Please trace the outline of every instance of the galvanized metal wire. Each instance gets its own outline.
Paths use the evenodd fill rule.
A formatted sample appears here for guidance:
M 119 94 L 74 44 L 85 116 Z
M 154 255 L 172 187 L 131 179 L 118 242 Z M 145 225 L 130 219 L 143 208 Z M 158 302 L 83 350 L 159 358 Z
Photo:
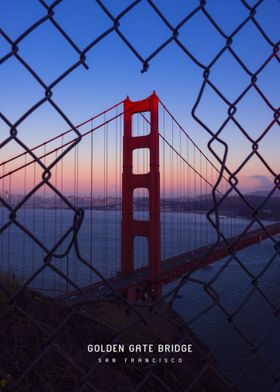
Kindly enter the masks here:
M 95 381 L 101 365 L 97 363 L 91 368 L 82 365 L 73 354 L 73 347 L 62 342 L 61 335 L 68 325 L 79 334 L 74 319 L 81 317 L 111 330 L 112 342 L 121 342 L 123 333 L 138 323 L 150 325 L 155 317 L 165 317 L 166 302 L 172 307 L 180 297 L 180 291 L 189 284 L 196 284 L 209 298 L 210 304 L 185 323 L 191 328 L 196 321 L 214 309 L 221 311 L 229 327 L 234 330 L 251 354 L 249 360 L 234 379 L 226 378 L 212 360 L 218 347 L 224 343 L 225 335 L 221 336 L 216 346 L 201 354 L 202 362 L 192 381 L 184 390 L 190 391 L 207 390 L 203 383 L 205 372 L 211 369 L 224 383 L 225 389 L 234 390 L 242 385 L 242 377 L 255 361 L 274 383 L 274 390 L 280 390 L 280 371 L 262 354 L 262 347 L 269 338 L 270 330 L 264 331 L 262 339 L 256 342 L 238 323 L 238 314 L 256 292 L 268 306 L 279 329 L 279 305 L 274 303 L 260 283 L 262 277 L 279 255 L 279 240 L 270 234 L 259 216 L 260 211 L 267 202 L 280 188 L 280 175 L 271 166 L 259 147 L 274 125 L 279 126 L 280 108 L 274 106 L 258 83 L 258 79 L 272 61 L 280 62 L 279 51 L 279 41 L 275 42 L 259 21 L 258 15 L 262 13 L 263 0 L 252 2 L 239 0 L 247 15 L 230 33 L 226 33 L 221 26 L 221 20 L 211 15 L 206 0 L 197 1 L 197 5 L 174 26 L 170 21 L 170 17 L 162 11 L 160 2 L 151 0 L 145 2 L 171 34 L 145 58 L 141 52 L 122 31 L 123 19 L 129 19 L 131 11 L 136 12 L 143 0 L 134 0 L 116 15 L 112 14 L 106 2 L 99 0 L 95 1 L 110 23 L 110 27 L 96 37 L 85 47 L 79 47 L 57 20 L 58 6 L 65 0 L 48 1 L 38 0 L 45 12 L 44 16 L 38 19 L 13 40 L 2 28 L 0 35 L 10 49 L 0 60 L 0 64 L 8 63 L 11 58 L 15 59 L 44 91 L 43 96 L 15 121 L 11 121 L 3 112 L 0 117 L 9 129 L 9 133 L 1 136 L 0 149 L 14 142 L 38 164 L 42 172 L 42 178 L 16 206 L 12 206 L 6 198 L 0 197 L 1 206 L 8 211 L 9 219 L 0 229 L 0 235 L 14 225 L 24 232 L 45 254 L 42 266 L 17 288 L 11 291 L 8 284 L 0 280 L 0 290 L 7 304 L 0 312 L 0 322 L 3 327 L 9 315 L 25 320 L 38 334 L 31 361 L 22 369 L 15 363 L 4 363 L 2 354 L 0 365 L 0 389 L 15 391 L 33 391 L 30 379 L 35 378 L 44 390 L 102 391 Z M 78 67 L 88 68 L 87 55 L 98 45 L 103 45 L 103 40 L 110 35 L 117 35 L 127 48 L 142 64 L 142 72 L 148 71 L 150 63 L 171 44 L 175 44 L 182 53 L 202 71 L 201 86 L 193 105 L 192 116 L 209 136 L 208 149 L 220 164 L 220 176 L 212 191 L 213 207 L 208 214 L 209 221 L 216 230 L 218 240 L 210 252 L 223 240 L 228 244 L 229 257 L 210 280 L 197 279 L 194 271 L 186 274 L 174 288 L 164 295 L 161 301 L 151 305 L 133 304 L 116 292 L 104 276 L 85 259 L 79 243 L 79 233 L 84 217 L 84 210 L 76 206 L 51 183 L 53 171 L 58 163 L 78 145 L 82 136 L 67 113 L 57 103 L 53 90 Z M 42 299 L 46 314 L 45 319 L 38 309 L 32 312 L 33 296 L 29 307 L 24 299 L 28 294 L 28 288 L 32 281 L 46 269 L 51 269 L 64 280 L 84 298 L 82 289 L 56 266 L 55 260 L 65 256 L 58 253 L 60 245 L 71 237 L 66 253 L 74 249 L 78 262 L 83 264 L 101 279 L 111 293 L 110 301 L 125 307 L 131 312 L 133 320 L 122 327 L 115 327 L 100 318 L 96 309 L 97 302 L 90 301 L 86 298 L 75 305 L 63 308 L 54 321 L 48 316 L 49 306 Z M 17 214 L 23 206 L 43 185 L 48 187 L 73 211 L 73 222 L 65 233 L 52 247 L 48 247 L 29 229 L 17 220 Z M 75 134 L 75 138 L 62 150 L 58 152 L 49 166 L 20 137 L 18 127 L 47 101 Z M 76 60 L 53 81 L 46 83 L 43 75 L 38 74 L 30 61 L 25 60 L 21 53 L 21 45 L 28 41 L 33 32 L 47 22 L 51 22 L 59 35 L 75 52 Z M 223 46 L 208 63 L 201 62 L 185 44 L 180 36 L 182 28 L 188 25 L 197 15 L 203 15 L 223 40 Z M 247 232 L 254 223 L 265 231 L 274 248 L 270 258 L 263 263 L 263 267 L 257 275 L 249 271 L 244 260 L 235 249 L 238 242 Z M 251 205 L 246 195 L 240 190 L 238 177 L 242 169 L 255 157 L 260 160 L 273 178 L 274 186 L 257 208 Z M 233 102 L 216 86 L 211 76 L 219 60 L 226 52 L 230 53 L 250 80 L 238 97 Z M 251 211 L 250 222 L 233 244 L 229 243 L 221 228 L 220 207 L 233 191 Z M 260 97 L 263 103 L 271 112 L 271 121 L 257 138 L 253 138 L 237 116 L 239 105 L 252 89 Z M 227 266 L 236 262 L 248 279 L 248 291 L 235 310 L 228 310 L 216 285 Z M 260 39 L 265 40 L 271 50 L 257 70 L 251 70 L 244 59 L 237 52 L 233 44 L 237 36 L 249 24 L 256 28 Z M 227 164 L 228 152 L 232 147 L 225 142 L 222 133 L 229 123 L 233 123 L 252 146 L 250 153 L 239 165 L 235 171 L 231 171 Z M 223 120 L 219 129 L 214 129 L 198 114 L 207 88 L 211 89 L 227 107 L 227 115 Z M 161 365 L 155 364 L 144 369 L 133 385 L 134 391 L 149 391 L 155 383 L 159 390 L 175 390 L 157 373 Z M 67 363 L 74 373 L 76 382 L 68 385 L 66 389 L 52 389 L 51 379 L 59 379 L 61 362 Z M 221 197 L 218 187 L 224 175 L 229 179 L 230 187 Z M 24 336 L 19 336 L 15 329 L 13 346 L 16 351 L 24 343 Z M 224 154 L 218 154 L 214 146 L 218 143 L 223 148 Z M 50 365 L 51 369 L 48 375 L 48 358 L 55 358 L 55 362 Z M 185 336 L 200 351 L 199 346 L 191 336 Z M 172 317 L 168 322 L 179 324 Z M 275 89 L 279 88 L 275 80 Z

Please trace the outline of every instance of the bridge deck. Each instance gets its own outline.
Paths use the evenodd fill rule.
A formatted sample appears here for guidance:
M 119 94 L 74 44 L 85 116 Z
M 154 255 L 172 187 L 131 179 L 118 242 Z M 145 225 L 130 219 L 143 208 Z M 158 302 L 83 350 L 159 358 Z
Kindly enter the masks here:
M 185 273 L 193 269 L 207 266 L 229 255 L 230 251 L 230 245 L 236 242 L 239 236 L 234 236 L 228 239 L 229 243 L 221 242 L 213 248 L 214 244 L 209 245 L 162 261 L 161 266 L 161 275 L 158 282 L 164 285 L 179 278 Z M 106 297 L 110 292 L 108 286 L 101 281 L 91 286 L 85 287 L 82 292 L 74 291 L 66 294 L 57 298 L 58 301 L 67 302 L 73 304 L 86 301 L 90 301 Z M 148 267 L 135 270 L 133 274 L 125 276 L 119 276 L 109 279 L 110 285 L 117 291 L 125 290 L 131 287 L 144 287 L 148 282 Z M 242 236 L 234 246 L 235 251 L 241 250 L 259 242 L 267 238 L 268 234 L 262 229 L 248 231 L 246 235 Z M 275 235 L 280 233 L 280 222 L 266 227 L 267 232 L 271 235 Z

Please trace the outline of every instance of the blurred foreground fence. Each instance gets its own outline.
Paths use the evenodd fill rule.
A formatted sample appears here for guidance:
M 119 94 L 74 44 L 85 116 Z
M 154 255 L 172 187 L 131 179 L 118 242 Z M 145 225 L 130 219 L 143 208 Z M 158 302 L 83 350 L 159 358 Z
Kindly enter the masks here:
M 84 257 L 79 234 L 83 224 L 84 210 L 51 180 L 60 162 L 78 146 L 81 140 L 81 132 L 56 100 L 55 89 L 79 67 L 87 69 L 87 57 L 97 46 L 104 45 L 107 36 L 116 35 L 142 65 L 145 73 L 154 59 L 170 45 L 174 45 L 186 56 L 186 61 L 193 62 L 201 71 L 201 85 L 191 113 L 194 119 L 209 135 L 209 150 L 219 164 L 220 175 L 212 192 L 213 207 L 207 216 L 216 232 L 217 243 L 228 238 L 221 230 L 220 207 L 233 192 L 251 211 L 251 216 L 237 241 L 255 224 L 266 230 L 259 213 L 271 198 L 278 195 L 280 181 L 279 166 L 266 145 L 277 143 L 280 110 L 274 97 L 279 98 L 279 41 L 272 30 L 268 16 L 279 15 L 279 1 L 230 1 L 220 5 L 220 14 L 211 10 L 214 1 L 192 1 L 182 12 L 180 20 L 174 25 L 172 16 L 160 1 L 133 1 L 114 12 L 109 2 L 98 0 L 81 5 L 76 2 L 75 7 L 94 8 L 92 23 L 95 22 L 95 10 L 108 20 L 108 26 L 85 47 L 79 47 L 63 22 L 65 1 L 48 1 L 38 0 L 42 15 L 15 36 L 1 28 L 1 68 L 8 69 L 15 60 L 44 92 L 15 122 L 1 111 L 1 150 L 23 151 L 37 163 L 37 176 L 22 199 L 14 204 L 1 192 L 1 211 L 4 215 L 0 232 L 3 237 L 6 231 L 14 227 L 29 237 L 34 244 L 44 246 L 44 241 L 17 220 L 22 209 L 40 188 L 46 187 L 56 194 L 57 202 L 65 203 L 74 215 L 65 232 L 70 240 L 66 252 L 74 252 L 76 260 L 109 285 L 105 276 Z M 97 374 L 105 369 L 103 364 L 84 364 L 82 350 L 89 340 L 94 338 L 91 334 L 92 322 L 96 329 L 106 327 L 111 333 L 100 339 L 122 342 L 124 331 L 129 331 L 137 324 L 152 325 L 155 318 L 163 314 L 166 301 L 184 317 L 185 323 L 206 345 L 203 350 L 193 335 L 187 332 L 181 341 L 192 341 L 199 357 L 196 368 L 186 384 L 178 386 L 176 390 L 207 390 L 207 382 L 217 383 L 213 390 L 268 390 L 280 389 L 279 336 L 279 245 L 279 239 L 267 233 L 269 238 L 264 245 L 264 252 L 257 250 L 263 262 L 251 267 L 250 261 L 257 254 L 236 252 L 233 244 L 229 244 L 229 257 L 209 272 L 193 271 L 167 290 L 162 301 L 154 305 L 131 304 L 111 288 L 110 302 L 127 308 L 133 316 L 125 325 L 112 324 L 101 315 L 95 303 L 82 303 L 78 306 L 65 308 L 27 290 L 46 268 L 79 291 L 78 285 L 71 281 L 56 261 L 54 256 L 66 237 L 62 235 L 52 247 L 45 247 L 40 266 L 22 281 L 19 275 L 12 279 L 3 275 L 0 281 L 1 330 L 0 389 L 27 391 L 41 390 L 50 391 L 100 391 L 105 390 Z M 74 140 L 47 162 L 28 144 L 28 139 L 19 129 L 47 103 L 75 134 Z M 34 34 L 45 25 L 52 25 L 58 40 L 64 40 L 74 54 L 76 59 L 51 81 L 34 66 L 32 56 L 26 58 L 21 52 L 25 44 L 31 42 Z M 153 17 L 166 28 L 166 37 L 161 40 L 157 48 L 144 57 L 134 41 L 122 27 L 137 13 L 143 26 L 145 12 L 153 13 Z M 239 184 L 244 169 L 254 163 L 261 166 L 272 180 L 270 188 L 258 206 L 252 206 L 246 194 L 241 191 Z M 162 377 L 162 364 L 152 364 L 133 374 L 131 384 L 127 384 L 127 390 L 147 391 L 151 390 L 172 391 L 174 385 L 168 376 Z M 192 24 L 197 25 L 196 36 L 202 24 L 207 24 L 210 33 L 191 41 L 184 37 L 185 31 L 191 35 Z M 203 109 L 211 102 L 217 102 L 218 125 L 203 115 Z M 224 68 L 223 84 L 216 83 L 215 69 L 219 72 L 220 62 L 229 57 L 235 66 Z M 223 23 L 229 3 L 238 4 L 231 28 Z M 248 153 L 242 157 L 239 153 L 239 145 L 228 141 L 228 131 L 248 146 Z M 218 187 L 224 176 L 228 177 L 230 185 L 222 197 L 218 197 Z M 243 88 L 235 96 L 232 92 L 235 78 L 244 81 Z M 120 390 L 123 381 L 120 377 L 111 385 L 106 385 L 106 390 Z M 267 112 L 262 123 L 256 120 L 258 110 Z M 229 164 L 229 157 L 235 154 L 239 160 L 233 168 Z M 216 331 L 210 339 L 205 328 L 210 325 Z M 3 97 L 17 103 L 17 96 L 10 96 L 7 91 Z M 209 48 L 206 58 L 201 56 L 205 42 Z M 169 322 L 177 326 L 182 322 L 170 316 Z M 250 49 L 253 42 L 257 43 L 258 53 Z M 246 121 L 241 121 L 238 114 L 243 111 Z M 209 371 L 217 378 L 205 377 Z M 44 42 L 40 42 L 40 48 L 44 52 Z M 229 274 L 235 267 L 238 273 Z M 75 334 L 77 341 L 71 342 Z M 32 330 L 32 336 L 25 333 Z

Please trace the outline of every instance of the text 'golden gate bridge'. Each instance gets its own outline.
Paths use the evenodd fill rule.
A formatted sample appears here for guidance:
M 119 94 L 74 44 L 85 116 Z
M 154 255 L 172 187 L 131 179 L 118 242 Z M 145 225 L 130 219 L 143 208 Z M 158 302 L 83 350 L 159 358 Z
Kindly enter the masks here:
M 32 287 L 39 290 L 47 290 L 53 296 L 78 302 L 80 292 L 89 297 L 105 295 L 108 284 L 131 299 L 145 298 L 152 300 L 161 296 L 162 286 L 195 268 L 206 266 L 233 252 L 256 243 L 270 234 L 280 233 L 279 223 L 258 228 L 250 223 L 245 213 L 239 214 L 240 203 L 235 197 L 223 199 L 223 195 L 229 193 L 230 185 L 225 175 L 207 157 L 181 126 L 154 92 L 149 98 L 136 102 L 130 102 L 129 97 L 77 126 L 80 138 L 71 129 L 37 145 L 27 152 L 17 145 L 3 152 L 5 159 L 1 163 L 0 187 L 2 206 L 0 213 L 1 227 L 1 268 L 9 273 L 33 283 Z M 75 212 L 83 210 L 83 219 L 78 231 L 80 251 L 88 262 L 82 262 L 78 256 L 75 244 L 76 230 Z M 211 212 L 213 194 L 217 198 L 219 214 Z M 219 219 L 220 229 L 219 239 L 211 222 Z M 13 246 L 15 235 L 17 239 L 17 247 Z

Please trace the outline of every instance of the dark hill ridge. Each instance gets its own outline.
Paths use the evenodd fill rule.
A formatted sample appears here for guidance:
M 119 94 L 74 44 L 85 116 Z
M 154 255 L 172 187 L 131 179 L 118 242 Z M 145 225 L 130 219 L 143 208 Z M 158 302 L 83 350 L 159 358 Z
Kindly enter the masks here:
M 267 190 L 263 189 L 265 190 L 257 190 L 253 192 L 247 193 L 246 196 L 255 196 L 266 197 L 271 190 Z M 274 192 L 272 197 L 275 197 L 280 198 L 280 192 L 274 191 L 276 192 Z
M 193 391 L 224 392 L 229 384 L 218 372 L 213 358 L 207 358 L 208 367 L 205 371 L 205 361 L 208 351 L 207 347 L 196 337 L 178 314 L 165 305 L 152 311 L 146 306 L 138 305 L 138 310 L 148 324 L 141 322 L 133 311 L 124 304 L 105 301 L 85 306 L 77 312 L 73 312 L 65 307 L 34 292 L 24 290 L 12 304 L 8 304 L 5 294 L 0 289 L 0 312 L 6 315 L 1 319 L 0 340 L 1 349 L 0 354 L 0 389 L 8 391 L 34 360 L 43 352 L 42 358 L 36 361 L 16 389 L 19 392 L 73 392 L 79 390 L 84 377 L 91 371 L 89 381 L 98 391 L 107 392 L 119 391 L 128 392 L 135 390 L 143 380 L 148 371 L 143 365 L 128 365 L 120 361 L 115 364 L 97 364 L 97 354 L 87 352 L 87 344 L 92 343 L 96 344 L 121 343 L 151 343 L 156 344 L 193 343 L 193 353 L 183 354 L 184 360 L 183 364 L 171 364 L 157 365 L 152 372 L 157 377 L 150 377 L 141 390 L 146 391 L 161 392 L 163 387 L 159 380 L 171 390 L 178 392 L 186 390 L 195 378 L 198 378 Z M 117 330 L 124 332 L 118 334 L 118 341 L 114 340 Z M 69 316 L 68 320 L 63 326 L 60 322 Z M 9 292 L 13 291 L 16 287 L 9 287 Z
M 227 197 L 226 199 L 222 201 L 218 208 L 220 215 L 236 217 L 241 217 L 252 218 L 254 210 L 258 209 L 258 218 L 266 220 L 280 220 L 280 197 L 271 196 L 267 201 L 266 199 L 268 192 L 264 196 L 248 194 L 244 195 L 247 202 L 252 207 L 250 208 L 242 199 L 242 198 L 236 195 Z M 179 198 L 175 199 L 171 198 L 161 198 L 161 211 L 184 212 L 203 212 L 205 213 L 209 211 L 213 208 L 213 200 L 211 195 L 202 195 L 195 198 L 189 198 L 185 199 Z M 139 198 L 135 200 L 135 208 L 139 210 L 148 208 L 148 198 Z

